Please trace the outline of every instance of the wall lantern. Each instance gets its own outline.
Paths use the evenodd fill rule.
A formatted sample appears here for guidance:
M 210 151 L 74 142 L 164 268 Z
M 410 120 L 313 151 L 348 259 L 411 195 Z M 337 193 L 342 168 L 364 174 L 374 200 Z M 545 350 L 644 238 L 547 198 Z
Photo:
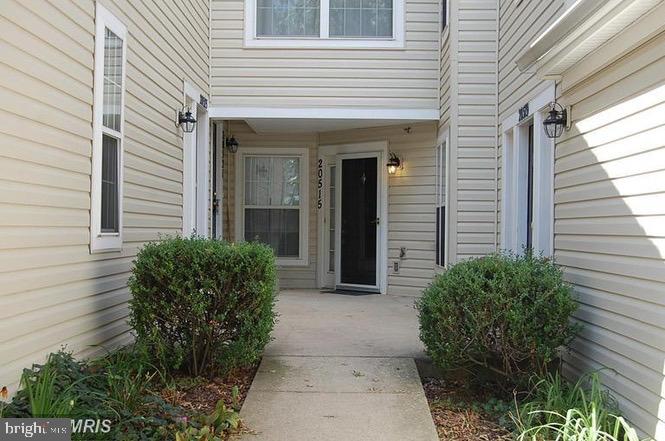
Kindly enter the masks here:
M 236 137 L 231 136 L 229 139 L 228 136 L 225 140 L 226 148 L 227 146 L 228 151 L 232 153 L 236 153 L 238 151 L 239 145 L 238 141 L 234 138 Z
M 187 107 L 183 107 L 183 109 L 177 112 L 177 118 L 176 125 L 182 128 L 185 133 L 192 133 L 194 130 L 196 124 L 196 120 L 192 114 L 191 110 Z
M 567 125 L 567 111 L 555 101 L 550 104 L 550 110 L 547 118 L 543 122 L 543 124 L 547 137 L 551 139 L 559 138 L 562 134 L 564 129 Z
M 391 152 L 389 158 L 387 165 L 388 171 L 388 173 L 392 175 L 396 173 L 398 168 L 402 168 L 401 160 L 400 159 L 396 154 Z

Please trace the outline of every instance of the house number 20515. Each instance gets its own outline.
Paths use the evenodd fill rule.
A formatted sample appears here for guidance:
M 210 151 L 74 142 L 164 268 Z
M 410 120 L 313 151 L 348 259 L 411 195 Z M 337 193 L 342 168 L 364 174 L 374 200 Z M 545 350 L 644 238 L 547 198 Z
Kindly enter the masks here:
M 323 205 L 323 160 L 319 158 L 318 162 L 317 177 L 317 209 L 321 209 Z

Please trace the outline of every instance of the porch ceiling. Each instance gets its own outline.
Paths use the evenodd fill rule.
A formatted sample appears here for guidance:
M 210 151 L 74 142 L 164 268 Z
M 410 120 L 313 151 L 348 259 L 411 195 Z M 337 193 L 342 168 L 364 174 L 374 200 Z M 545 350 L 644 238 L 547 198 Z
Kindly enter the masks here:
M 209 110 L 209 115 L 211 119 L 234 120 L 243 120 L 257 133 L 263 134 L 276 133 L 312 133 L 353 129 L 379 127 L 430 121 L 439 121 L 439 109 L 425 109 L 365 108 L 323 108 L 319 107 L 303 108 L 277 108 L 221 107 L 213 105 Z
M 257 133 L 263 134 L 276 133 L 310 133 L 336 131 L 341 130 L 376 127 L 415 123 L 423 120 L 383 119 L 272 119 L 245 119 L 246 123 Z

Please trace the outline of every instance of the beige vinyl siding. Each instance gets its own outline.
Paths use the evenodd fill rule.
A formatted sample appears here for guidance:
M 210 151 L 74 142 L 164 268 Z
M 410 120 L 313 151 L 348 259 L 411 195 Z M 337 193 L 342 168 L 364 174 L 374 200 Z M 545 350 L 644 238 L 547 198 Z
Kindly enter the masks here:
M 230 132 L 237 140 L 241 148 L 309 148 L 309 156 L 308 176 L 302 178 L 301 182 L 309 184 L 308 247 L 308 266 L 282 266 L 278 268 L 279 288 L 316 288 L 317 284 L 316 274 L 317 268 L 317 216 L 315 199 L 316 195 L 316 180 L 317 140 L 316 134 L 257 134 L 245 122 L 232 122 L 230 126 Z M 226 152 L 224 159 L 224 168 L 222 174 L 224 181 L 224 205 L 222 209 L 226 223 L 224 229 L 226 240 L 236 241 L 242 239 L 235 236 L 236 202 L 238 195 L 235 182 L 237 167 L 236 161 L 237 155 Z
M 458 28 L 458 39 L 457 43 L 458 59 L 454 65 L 457 75 L 457 110 L 452 113 L 457 115 L 456 139 L 452 144 L 455 149 L 454 162 L 457 188 L 452 190 L 457 193 L 453 199 L 457 205 L 450 208 L 456 211 L 456 247 L 453 251 L 453 257 L 457 260 L 483 255 L 495 251 L 495 183 L 497 75 L 496 66 L 497 8 L 495 0 L 474 1 L 470 0 L 459 0 L 457 4 Z
M 244 48 L 244 0 L 212 0 L 211 76 L 212 106 L 291 107 L 376 107 L 396 109 L 414 108 L 423 109 L 436 109 L 438 105 L 439 40 L 439 0 L 406 0 L 406 49 L 272 49 Z
M 520 72 L 515 61 L 527 47 L 532 42 L 560 16 L 564 9 L 565 0 L 553 0 L 544 2 L 528 1 L 517 2 L 511 1 L 501 1 L 499 13 L 499 43 L 498 47 L 499 65 L 498 91 L 499 98 L 498 113 L 499 129 L 498 133 L 502 134 L 504 130 L 500 123 L 510 116 L 517 113 L 519 108 L 536 96 L 552 81 L 541 80 L 535 72 Z M 499 149 L 498 158 L 498 189 L 497 224 L 500 224 L 501 191 L 502 187 L 501 174 L 502 139 L 499 135 L 498 140 Z M 497 231 L 497 243 L 500 243 L 499 230 L 499 225 Z
M 389 175 L 388 194 L 388 294 L 396 295 L 419 296 L 432 279 L 434 273 L 435 205 L 435 166 L 436 122 L 399 126 L 362 129 L 324 133 L 320 133 L 320 145 L 326 145 L 388 140 L 388 151 L 395 152 L 403 161 L 403 168 L 394 175 Z M 392 264 L 396 261 L 400 262 L 400 273 L 394 273 Z M 399 257 L 401 247 L 406 248 L 406 256 L 401 261 Z
M 4 122 L 0 128 L 0 287 L 0 351 L 3 355 L 0 382 L 14 391 L 22 368 L 44 360 L 45 355 L 64 346 L 84 356 L 99 351 L 91 345 L 113 345 L 129 341 L 127 319 L 129 294 L 126 283 L 136 251 L 145 241 L 157 239 L 159 233 L 180 233 L 182 222 L 182 139 L 172 121 L 174 112 L 182 103 L 183 77 L 208 93 L 208 5 L 202 0 L 188 4 L 181 2 L 154 3 L 105 0 L 101 2 L 128 27 L 127 48 L 124 150 L 124 242 L 122 252 L 90 254 L 90 181 L 91 163 L 95 5 L 93 1 L 26 2 L 7 0 L 0 2 L 0 96 L 4 104 L 0 112 Z
M 440 129 L 444 129 L 448 127 L 450 123 L 451 97 L 451 58 L 450 25 L 442 32 L 441 42 L 440 63 L 439 110 L 440 117 L 439 126 Z
M 557 142 L 555 172 L 555 258 L 565 269 L 565 277 L 574 284 L 580 303 L 576 317 L 585 327 L 574 343 L 568 368 L 574 374 L 604 366 L 612 369 L 603 371 L 604 382 L 620 399 L 622 409 L 632 422 L 645 432 L 662 440 L 665 427 L 665 376 L 665 161 L 665 58 L 663 34 L 607 68 L 562 94 L 561 101 L 572 106 L 573 129 Z

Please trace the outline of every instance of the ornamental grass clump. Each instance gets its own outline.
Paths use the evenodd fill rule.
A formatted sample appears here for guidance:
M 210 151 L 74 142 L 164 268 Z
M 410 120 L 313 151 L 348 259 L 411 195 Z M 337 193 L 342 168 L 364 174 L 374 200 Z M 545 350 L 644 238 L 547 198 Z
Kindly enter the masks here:
M 227 372 L 233 368 L 247 366 L 257 361 L 269 339 L 275 320 L 274 305 L 276 293 L 276 271 L 274 254 L 270 248 L 258 243 L 243 243 L 235 244 L 197 237 L 185 238 L 175 237 L 146 245 L 138 254 L 129 284 L 133 297 L 130 302 L 131 322 L 139 342 L 149 347 L 156 363 L 171 372 L 181 370 L 195 376 L 209 376 Z
M 457 263 L 435 278 L 417 304 L 420 322 L 420 336 L 430 357 L 443 369 L 453 369 L 481 366 L 499 375 L 505 385 L 526 385 L 533 374 L 545 374 L 550 363 L 558 357 L 558 350 L 570 343 L 579 328 L 569 320 L 577 305 L 572 296 L 571 287 L 563 280 L 561 270 L 550 260 L 528 252 L 523 255 L 496 254 Z

